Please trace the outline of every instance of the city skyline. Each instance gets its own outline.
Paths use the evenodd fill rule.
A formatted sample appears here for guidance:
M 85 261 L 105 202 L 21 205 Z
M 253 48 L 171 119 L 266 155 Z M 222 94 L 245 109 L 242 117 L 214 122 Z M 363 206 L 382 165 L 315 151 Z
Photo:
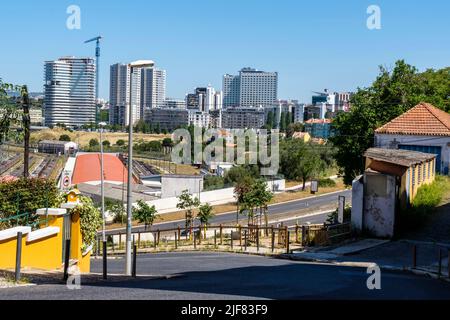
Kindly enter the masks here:
M 100 98 L 109 98 L 109 66 L 115 63 L 145 59 L 157 60 L 159 66 L 167 72 L 167 96 L 181 98 L 195 88 L 209 84 L 220 89 L 223 75 L 233 73 L 245 66 L 279 73 L 279 98 L 309 102 L 312 91 L 329 88 L 335 91 L 354 91 L 359 87 L 368 86 L 377 73 L 379 65 L 392 66 L 396 60 L 404 58 L 409 63 L 423 70 L 427 67 L 439 68 L 448 65 L 448 35 L 445 28 L 446 14 L 450 6 L 447 2 L 408 5 L 406 1 L 393 3 L 378 1 L 382 14 L 382 30 L 370 30 L 366 28 L 367 8 L 371 3 L 364 1 L 352 1 L 342 4 L 329 1 L 324 5 L 286 1 L 280 4 L 250 1 L 208 3 L 211 11 L 219 11 L 224 14 L 194 20 L 189 13 L 203 3 L 194 5 L 177 1 L 150 4 L 140 1 L 135 2 L 142 8 L 136 13 L 130 5 L 112 3 L 105 8 L 103 3 L 91 3 L 83 0 L 76 3 L 81 9 L 81 30 L 70 30 L 65 27 L 69 2 L 53 3 L 43 0 L 39 7 L 28 10 L 29 0 L 13 5 L 4 3 L 0 18 L 1 23 L 5 28 L 17 30 L 14 34 L 6 32 L 4 41 L 8 47 L 20 47 L 24 36 L 33 50 L 31 58 L 27 51 L 6 50 L 0 63 L 1 76 L 4 81 L 28 85 L 31 91 L 43 92 L 42 72 L 44 61 L 57 59 L 62 56 L 94 57 L 94 45 L 82 43 L 100 33 L 103 37 L 100 76 Z M 19 13 L 23 19 L 39 21 L 33 28 L 20 25 L 18 19 L 14 19 Z M 156 11 L 159 15 L 152 15 L 151 30 L 146 15 Z M 198 33 L 203 33 L 205 41 L 194 41 Z M 173 5 L 182 14 L 174 16 Z M 114 23 L 121 19 L 131 23 Z M 415 23 L 426 20 L 425 24 Z M 253 18 L 247 19 L 250 12 Z

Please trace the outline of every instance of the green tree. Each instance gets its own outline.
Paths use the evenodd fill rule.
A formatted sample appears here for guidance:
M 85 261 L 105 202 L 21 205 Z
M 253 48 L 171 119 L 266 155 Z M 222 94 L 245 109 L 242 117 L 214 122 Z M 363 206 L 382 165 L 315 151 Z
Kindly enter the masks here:
M 188 190 L 184 190 L 180 196 L 178 198 L 177 208 L 181 210 L 185 210 L 185 222 L 186 230 L 192 226 L 194 217 L 193 215 L 194 209 L 196 209 L 200 204 L 200 202 L 198 198 L 191 195 Z
M 201 224 L 204 228 L 204 237 L 206 240 L 206 232 L 207 224 L 208 226 L 210 220 L 214 217 L 213 208 L 209 203 L 205 203 L 205 204 L 199 206 L 199 211 L 197 217 L 199 220 Z
M 321 157 L 318 149 L 315 149 L 313 145 L 304 143 L 301 139 L 289 139 L 280 144 L 280 169 L 287 179 L 302 181 L 303 183 L 303 190 L 305 190 L 307 180 L 315 176 L 320 175 L 326 167 L 326 166 Z
M 112 145 L 111 144 L 110 141 L 106 140 L 105 140 L 102 142 L 103 146 L 103 147 L 108 148 Z
M 59 141 L 61 141 L 70 142 L 71 140 L 70 136 L 66 134 L 64 134 L 60 136 Z
M 209 224 L 209 220 L 214 217 L 213 208 L 209 203 L 205 203 L 199 207 L 199 212 L 197 216 L 202 225 L 207 225 Z
M 363 155 L 366 150 L 374 145 L 374 134 L 375 130 L 421 102 L 428 102 L 444 110 L 450 111 L 450 68 L 436 71 L 431 69 L 421 73 L 414 67 L 401 60 L 397 62 L 392 71 L 381 66 L 379 75 L 370 87 L 358 90 L 351 100 L 351 108 L 350 112 L 339 113 L 333 123 L 332 127 L 336 134 L 331 140 L 337 149 L 334 157 L 344 176 L 344 182 L 349 186 L 355 177 L 364 171 L 364 162 Z
M 304 132 L 304 125 L 301 123 L 291 123 L 287 128 L 286 132 L 286 136 L 287 138 L 291 138 L 295 132 Z
M 269 111 L 267 115 L 266 126 L 268 130 L 269 128 L 269 130 L 273 128 L 273 124 L 275 120 L 274 117 L 274 113 L 273 111 Z
M 138 200 L 137 207 L 133 208 L 133 218 L 139 222 L 140 223 L 144 223 L 145 227 L 146 230 L 148 226 L 153 226 L 154 221 L 157 217 L 157 211 L 155 207 L 156 206 L 151 206 L 142 200 Z
M 94 138 L 89 141 L 89 146 L 92 148 L 98 147 L 99 146 L 99 142 L 98 139 Z
M 125 140 L 121 139 L 119 139 L 118 141 L 117 139 L 116 145 L 120 147 L 126 146 L 125 145 Z

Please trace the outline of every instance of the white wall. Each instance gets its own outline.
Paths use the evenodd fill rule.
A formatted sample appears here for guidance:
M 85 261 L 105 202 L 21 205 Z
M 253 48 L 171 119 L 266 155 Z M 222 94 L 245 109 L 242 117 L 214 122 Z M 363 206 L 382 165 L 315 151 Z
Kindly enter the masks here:
M 411 135 L 400 135 L 380 134 L 376 134 L 375 143 L 376 147 L 385 148 L 397 148 L 398 144 L 414 145 L 425 146 L 436 146 L 442 148 L 441 161 L 441 169 L 443 173 L 444 168 L 449 168 L 450 164 L 450 137 L 425 136 Z
M 364 189 L 364 185 L 362 181 L 362 176 L 359 176 L 353 181 L 352 186 L 352 209 L 351 214 L 352 228 L 358 233 L 362 232 L 363 228 L 363 205 Z
M 364 184 L 366 185 L 364 193 L 363 229 L 374 236 L 384 238 L 389 238 L 393 237 L 394 233 L 396 194 L 396 180 L 395 176 L 378 173 L 370 173 L 366 172 L 364 176 Z M 378 180 L 375 184 L 374 178 Z M 378 187 L 372 187 L 376 185 Z
M 234 188 L 227 188 L 218 190 L 203 192 L 200 193 L 200 200 L 202 204 L 207 203 L 213 205 L 217 205 L 229 203 L 236 201 L 234 197 Z M 159 214 L 163 214 L 180 210 L 176 208 L 178 201 L 178 197 L 168 197 L 170 198 L 159 199 L 146 202 L 151 206 L 154 205 Z M 270 190 L 281 191 L 285 190 L 285 180 L 276 180 L 268 182 L 268 187 Z M 199 197 L 198 193 L 193 193 L 194 197 Z

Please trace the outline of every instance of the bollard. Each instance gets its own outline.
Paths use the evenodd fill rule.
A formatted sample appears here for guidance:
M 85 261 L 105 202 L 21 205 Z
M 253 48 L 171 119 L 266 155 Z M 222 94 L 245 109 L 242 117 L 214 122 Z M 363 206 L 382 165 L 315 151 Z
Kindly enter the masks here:
M 20 281 L 21 275 L 21 265 L 22 245 L 22 240 L 23 236 L 22 232 L 18 232 L 17 235 L 16 257 L 15 274 L 15 281 L 18 282 Z
M 156 250 L 157 244 L 157 234 L 155 233 L 153 233 L 154 238 L 153 241 L 154 239 L 153 243 L 154 241 L 153 245 L 155 250 Z
M 416 268 L 417 266 L 417 246 L 415 245 L 413 245 L 413 266 L 411 267 Z
M 221 223 L 220 228 L 220 245 L 224 244 L 223 243 L 223 228 Z
M 137 247 L 134 240 L 134 235 L 133 238 L 133 260 L 132 277 L 135 278 L 136 278 L 137 261 Z
M 65 251 L 64 268 L 64 278 L 63 276 L 64 281 L 67 281 L 68 279 L 68 271 L 70 260 L 70 244 L 71 240 L 70 239 L 66 239 L 65 244 Z
M 296 234 L 295 239 L 296 243 L 299 243 L 299 239 L 298 232 L 299 228 L 298 224 L 296 224 L 295 229 L 295 236 Z
M 158 228 L 157 233 L 157 244 L 159 247 L 160 241 L 160 231 Z
M 177 238 L 178 240 L 181 239 L 181 230 L 179 226 L 178 227 L 177 229 L 178 233 L 178 237 Z
M 290 231 L 286 231 L 286 253 L 289 254 L 290 252 Z
M 106 280 L 107 278 L 107 244 L 106 240 L 104 241 L 103 242 L 103 279 Z M 113 249 L 114 247 L 114 241 L 113 243 Z
M 123 234 L 119 233 L 119 242 L 118 249 L 120 252 L 121 249 L 122 240 L 121 242 L 122 239 L 122 235 Z
M 274 252 L 275 240 L 275 234 L 272 226 L 271 242 L 271 247 L 272 253 Z

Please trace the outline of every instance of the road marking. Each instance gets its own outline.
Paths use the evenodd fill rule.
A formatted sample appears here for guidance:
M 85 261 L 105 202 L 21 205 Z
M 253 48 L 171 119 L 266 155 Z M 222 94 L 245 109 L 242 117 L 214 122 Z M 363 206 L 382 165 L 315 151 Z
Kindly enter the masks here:
M 351 191 L 351 189 L 345 189 L 347 190 L 342 190 L 324 194 L 323 195 L 313 196 L 305 198 L 287 201 L 285 202 L 277 203 L 269 205 L 268 207 L 280 206 L 291 203 L 304 201 L 307 200 L 316 199 L 340 193 L 345 193 L 343 192 Z M 175 224 L 181 222 L 185 222 L 185 219 L 179 219 L 181 220 L 176 220 L 154 224 L 153 227 L 172 223 Z M 221 214 L 216 214 L 215 217 L 218 217 L 231 214 L 235 214 L 237 212 L 233 211 L 229 211 L 231 212 L 219 213 Z M 111 232 L 124 230 L 126 229 L 124 226 L 123 228 L 109 229 L 106 230 L 106 232 Z M 132 229 L 134 229 L 144 227 L 143 225 L 139 225 L 137 226 L 133 226 Z M 294 211 L 288 211 L 286 212 L 281 212 L 284 213 L 289 213 Z M 163 213 L 162 216 L 164 215 Z M 315 215 L 314 213 L 313 216 Z

